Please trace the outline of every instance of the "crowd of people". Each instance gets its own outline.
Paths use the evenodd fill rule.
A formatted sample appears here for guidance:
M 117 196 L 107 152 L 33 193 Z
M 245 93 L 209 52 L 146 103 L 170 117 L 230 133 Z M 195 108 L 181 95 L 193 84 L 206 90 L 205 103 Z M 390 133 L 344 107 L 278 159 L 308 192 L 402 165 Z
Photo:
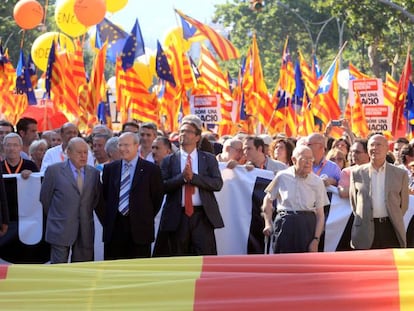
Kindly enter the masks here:
M 151 257 L 151 244 L 155 240 L 154 218 L 162 207 L 158 237 L 164 246 L 161 256 L 212 255 L 217 254 L 214 230 L 225 226 L 214 192 L 220 191 L 223 185 L 219 162 L 229 169 L 242 166 L 247 170 L 260 169 L 272 171 L 275 177 L 265 190 L 263 205 L 263 235 L 270 237 L 273 253 L 314 252 L 323 250 L 324 223 L 329 211 L 331 194 L 327 189 L 332 186 L 337 187 L 339 196 L 349 200 L 353 213 L 353 223 L 350 238 L 352 248 L 359 249 L 407 247 L 407 239 L 403 218 L 408 206 L 409 194 L 414 194 L 414 143 L 402 137 L 390 142 L 380 133 L 375 133 L 366 138 L 355 138 L 344 119 L 340 124 L 343 134 L 338 140 L 329 136 L 333 125 L 328 123 L 325 133 L 314 133 L 306 137 L 292 138 L 280 134 L 273 137 L 266 134 L 256 135 L 240 134 L 220 137 L 210 132 L 203 132 L 203 123 L 195 114 L 183 117 L 177 133 L 165 134 L 153 123 L 126 122 L 118 134 L 104 125 L 96 125 L 88 137 L 83 137 L 74 123 L 66 123 L 59 129 L 39 134 L 36 119 L 20 118 L 15 127 L 7 121 L 0 121 L 0 156 L 2 173 L 0 177 L 0 238 L 7 234 L 9 218 L 5 189 L 2 174 L 19 174 L 25 180 L 33 172 L 43 172 L 44 176 L 39 197 L 46 219 L 45 240 L 51 247 L 50 263 L 58 263 L 94 260 L 94 227 L 93 212 L 97 215 L 103 227 L 104 260 Z

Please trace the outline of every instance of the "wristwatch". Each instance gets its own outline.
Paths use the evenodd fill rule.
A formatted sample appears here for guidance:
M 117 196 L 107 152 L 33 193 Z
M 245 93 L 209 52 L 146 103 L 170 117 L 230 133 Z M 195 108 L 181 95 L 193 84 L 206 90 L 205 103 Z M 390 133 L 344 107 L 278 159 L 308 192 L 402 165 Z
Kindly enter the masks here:
M 319 243 L 320 239 L 320 238 L 315 236 L 314 238 L 313 236 L 313 240 L 317 240 Z

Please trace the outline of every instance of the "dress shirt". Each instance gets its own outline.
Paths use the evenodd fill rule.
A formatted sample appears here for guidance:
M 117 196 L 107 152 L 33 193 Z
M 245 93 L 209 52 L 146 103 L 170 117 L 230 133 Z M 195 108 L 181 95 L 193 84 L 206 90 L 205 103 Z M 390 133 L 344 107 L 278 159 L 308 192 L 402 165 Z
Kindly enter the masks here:
M 191 152 L 190 157 L 191 155 L 191 160 L 192 170 L 194 174 L 198 174 L 198 154 L 197 149 L 195 149 Z M 194 192 L 192 196 L 193 207 L 194 206 L 200 206 L 202 205 L 198 187 L 197 188 L 194 184 Z M 181 157 L 181 172 L 183 172 L 187 162 L 188 153 L 181 149 L 180 151 Z M 182 189 L 182 206 L 185 206 L 184 201 L 185 203 L 185 187 L 183 184 Z
M 129 188 L 129 190 L 131 186 L 133 181 L 134 175 L 138 160 L 139 156 L 138 154 L 129 162 L 122 160 L 121 172 L 121 176 L 122 176 L 122 172 L 125 168 L 124 169 L 125 164 L 129 163 L 129 173 L 130 177 Z
M 77 180 L 78 174 L 77 170 L 78 170 L 69 159 L 68 161 L 73 174 L 75 181 Z M 85 169 L 83 166 L 80 170 L 82 176 L 83 184 L 85 181 Z
M 277 211 L 314 211 L 319 208 L 323 208 L 324 206 L 329 204 L 329 202 L 323 182 L 318 176 L 313 173 L 311 173 L 304 178 L 296 175 L 295 168 L 292 166 L 279 172 L 265 190 L 265 192 L 270 194 L 270 199 L 273 200 L 277 199 Z
M 56 146 L 48 149 L 45 154 L 43 159 L 40 171 L 44 172 L 48 166 L 57 163 L 65 161 L 67 158 L 66 154 L 62 148 L 62 145 L 58 145 Z M 87 164 L 91 166 L 94 166 L 94 161 L 93 156 L 90 150 L 88 148 L 88 157 Z
M 388 213 L 386 208 L 385 197 L 385 183 L 386 165 L 385 161 L 384 164 L 377 171 L 370 163 L 369 170 L 371 177 L 371 193 L 372 197 L 373 217 L 376 218 L 388 217 Z

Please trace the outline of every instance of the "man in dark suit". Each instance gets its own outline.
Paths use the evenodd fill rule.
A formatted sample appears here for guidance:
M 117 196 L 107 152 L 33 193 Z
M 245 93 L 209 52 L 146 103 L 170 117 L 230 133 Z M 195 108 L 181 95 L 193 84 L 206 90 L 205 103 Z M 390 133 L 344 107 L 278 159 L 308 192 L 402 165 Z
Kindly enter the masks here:
M 45 239 L 51 246 L 51 263 L 64 263 L 68 262 L 69 252 L 72 250 L 71 262 L 88 261 L 94 260 L 94 227 L 93 210 L 97 207 L 99 200 L 101 188 L 99 171 L 91 166 L 87 165 L 88 152 L 89 148 L 87 144 L 82 138 L 77 137 L 70 140 L 67 149 L 68 160 L 49 166 L 46 170 L 40 193 L 40 200 L 43 206 L 44 212 L 47 217 L 46 226 Z
M 154 218 L 161 206 L 163 195 L 163 187 L 160 169 L 154 164 L 138 157 L 139 137 L 134 133 L 127 132 L 120 135 L 118 145 L 122 160 L 118 160 L 105 165 L 103 171 L 103 195 L 105 201 L 103 227 L 104 255 L 105 260 L 124 259 L 150 257 L 151 251 L 151 244 L 154 240 Z
M 187 115 L 182 121 L 179 132 L 180 150 L 164 158 L 161 164 L 161 169 L 164 181 L 164 189 L 167 195 L 161 218 L 161 230 L 168 232 L 171 251 L 172 255 L 213 255 L 217 254 L 214 229 L 224 227 L 224 225 L 214 193 L 222 188 L 223 182 L 216 158 L 211 154 L 196 149 L 201 138 L 202 124 L 201 120 L 195 115 Z

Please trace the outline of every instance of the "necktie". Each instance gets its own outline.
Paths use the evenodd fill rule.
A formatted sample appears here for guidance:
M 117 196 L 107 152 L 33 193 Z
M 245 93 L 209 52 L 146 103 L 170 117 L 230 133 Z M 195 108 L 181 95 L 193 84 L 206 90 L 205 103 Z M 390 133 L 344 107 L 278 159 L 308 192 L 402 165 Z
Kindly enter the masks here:
M 194 192 L 194 186 L 188 183 L 186 183 L 185 186 L 184 191 L 185 189 L 185 214 L 190 217 L 191 217 L 194 211 L 192 200 L 192 196 Z M 191 162 L 191 158 L 190 153 L 187 158 L 187 165 L 188 163 L 191 169 L 192 167 Z
M 79 169 L 77 169 L 77 185 L 80 193 L 82 193 L 83 184 L 83 180 L 81 170 Z
M 119 205 L 118 209 L 123 216 L 127 215 L 129 211 L 129 202 L 130 180 L 130 171 L 129 173 L 130 164 L 126 163 L 125 163 L 123 167 L 121 178 L 120 188 L 119 201 Z

